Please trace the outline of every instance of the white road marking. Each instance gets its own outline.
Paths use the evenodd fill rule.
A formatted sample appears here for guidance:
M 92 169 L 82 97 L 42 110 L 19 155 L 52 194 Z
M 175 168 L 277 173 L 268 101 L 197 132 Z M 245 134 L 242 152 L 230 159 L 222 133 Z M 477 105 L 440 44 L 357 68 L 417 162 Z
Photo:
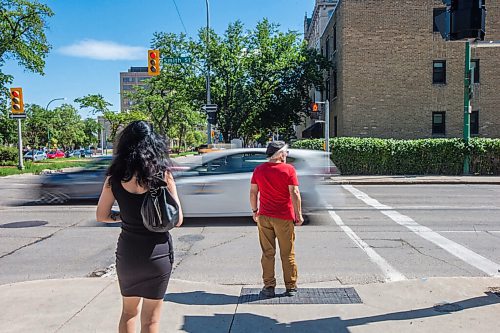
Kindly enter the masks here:
M 368 255 L 369 259 L 379 267 L 385 275 L 385 279 L 387 282 L 398 281 L 406 280 L 407 278 L 393 267 L 371 247 L 358 236 L 353 230 L 343 223 L 342 219 L 333 211 L 333 210 L 329 210 L 329 214 L 336 223 L 348 236 L 352 241 Z
M 500 277 L 500 265 L 484 257 L 461 245 L 448 239 L 429 228 L 419 224 L 409 217 L 399 213 L 389 206 L 382 204 L 377 200 L 372 198 L 363 192 L 355 188 L 351 185 L 342 185 L 343 187 L 357 198 L 369 205 L 380 210 L 382 214 L 387 216 L 397 223 L 407 228 L 423 238 L 433 243 L 453 255 L 459 258 L 470 265 L 475 267 L 489 275 L 495 277 Z

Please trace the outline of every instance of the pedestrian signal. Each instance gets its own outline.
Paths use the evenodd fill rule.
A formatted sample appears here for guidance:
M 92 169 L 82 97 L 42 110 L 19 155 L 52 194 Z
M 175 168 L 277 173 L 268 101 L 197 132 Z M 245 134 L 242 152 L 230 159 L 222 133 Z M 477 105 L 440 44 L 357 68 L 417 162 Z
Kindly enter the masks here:
M 24 114 L 24 108 L 23 97 L 22 88 L 10 88 L 11 106 L 11 110 L 12 114 Z
M 149 50 L 148 53 L 148 74 L 151 76 L 156 76 L 160 74 L 160 54 L 159 50 Z
M 312 108 L 311 108 L 313 112 L 318 112 L 318 104 L 316 103 L 312 103 Z

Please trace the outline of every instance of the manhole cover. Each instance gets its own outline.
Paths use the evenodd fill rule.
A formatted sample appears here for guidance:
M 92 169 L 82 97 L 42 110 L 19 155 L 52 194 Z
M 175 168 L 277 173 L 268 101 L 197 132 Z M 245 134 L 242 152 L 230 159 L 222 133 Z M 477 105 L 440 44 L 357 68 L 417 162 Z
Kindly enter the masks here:
M 8 223 L 0 225 L 0 228 L 22 228 L 35 227 L 42 226 L 48 224 L 48 222 L 46 221 L 38 221 L 34 220 L 36 221 L 23 221 Z
M 267 298 L 261 295 L 260 294 L 260 288 L 242 288 L 238 303 L 265 304 L 361 304 L 362 301 L 354 288 L 299 288 L 295 296 L 289 297 L 284 295 L 286 289 L 282 288 L 278 288 L 275 290 L 276 296 L 273 298 Z
M 433 306 L 433 309 L 438 312 L 446 312 L 444 313 L 450 312 L 454 312 L 459 311 L 464 309 L 459 305 L 455 303 L 441 303 Z
M 180 241 L 185 242 L 195 242 L 200 241 L 204 239 L 204 236 L 197 234 L 190 234 L 192 235 L 187 235 L 181 236 L 177 239 Z

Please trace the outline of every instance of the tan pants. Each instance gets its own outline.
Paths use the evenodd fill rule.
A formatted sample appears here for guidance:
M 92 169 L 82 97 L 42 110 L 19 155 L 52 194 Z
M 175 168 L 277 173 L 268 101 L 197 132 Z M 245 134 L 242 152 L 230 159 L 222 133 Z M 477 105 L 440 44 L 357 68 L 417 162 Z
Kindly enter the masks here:
M 297 279 L 297 266 L 295 261 L 294 242 L 295 240 L 294 225 L 293 221 L 280 219 L 261 215 L 258 218 L 259 239 L 262 251 L 262 256 L 261 261 L 263 273 L 262 277 L 265 287 L 276 287 L 275 270 L 275 261 L 276 245 L 275 240 L 277 237 L 280 250 L 280 254 L 282 265 L 285 287 L 288 289 L 297 287 L 296 283 Z

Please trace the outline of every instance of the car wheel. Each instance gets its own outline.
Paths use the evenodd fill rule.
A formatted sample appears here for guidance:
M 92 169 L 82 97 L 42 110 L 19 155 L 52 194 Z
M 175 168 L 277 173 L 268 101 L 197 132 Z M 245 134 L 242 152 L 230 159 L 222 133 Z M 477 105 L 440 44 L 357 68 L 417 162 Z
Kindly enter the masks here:
M 40 197 L 39 202 L 45 204 L 61 204 L 65 203 L 69 200 L 69 196 L 61 192 L 43 192 Z

